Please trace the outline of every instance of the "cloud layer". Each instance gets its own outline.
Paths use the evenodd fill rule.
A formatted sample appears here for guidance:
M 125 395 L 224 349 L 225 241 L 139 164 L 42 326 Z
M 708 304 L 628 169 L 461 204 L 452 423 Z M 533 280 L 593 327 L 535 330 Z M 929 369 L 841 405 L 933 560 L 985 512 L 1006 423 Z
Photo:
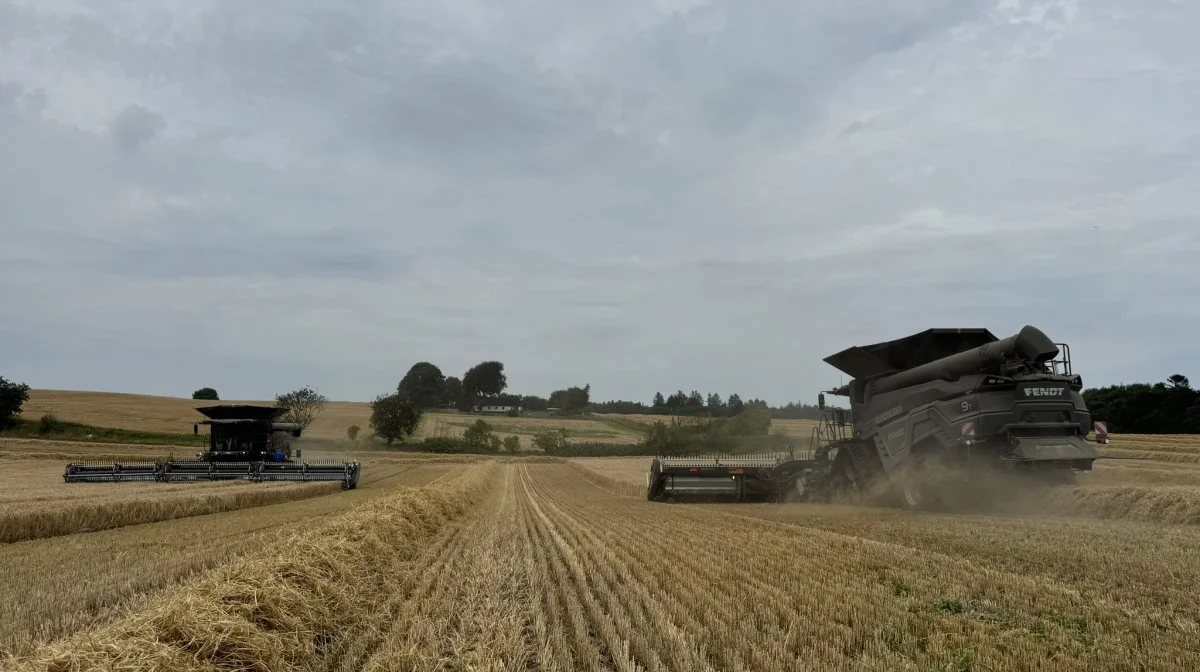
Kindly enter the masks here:
M 1060 2 L 701 2 L 523 2 L 500 9 L 485 2 L 128 2 L 101 11 L 71 0 L 9 0 L 0 5 L 0 341 L 0 374 L 39 386 L 184 394 L 210 384 L 229 397 L 263 397 L 306 383 L 335 398 L 366 399 L 392 388 L 413 361 L 432 360 L 454 375 L 483 358 L 503 360 L 515 391 L 546 394 L 555 387 L 590 382 L 597 397 L 649 400 L 656 391 L 700 389 L 782 401 L 811 398 L 839 378 L 820 358 L 845 347 L 897 337 L 932 326 L 985 326 L 1003 337 L 1030 323 L 1071 344 L 1077 367 L 1090 385 L 1200 373 L 1198 178 L 1197 55 L 1187 28 L 1200 22 L 1200 9 L 1184 3 Z

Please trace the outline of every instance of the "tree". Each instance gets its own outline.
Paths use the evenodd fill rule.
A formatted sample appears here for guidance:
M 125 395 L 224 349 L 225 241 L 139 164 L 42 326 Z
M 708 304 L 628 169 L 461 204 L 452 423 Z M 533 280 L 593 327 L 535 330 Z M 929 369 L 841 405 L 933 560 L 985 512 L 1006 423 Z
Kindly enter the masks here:
M 360 431 L 360 426 L 356 425 L 350 425 L 347 429 L 347 436 L 350 441 L 355 442 Z
M 458 405 L 463 397 L 463 387 L 461 379 L 455 376 L 445 377 L 443 385 L 442 407 L 454 407 Z
M 1190 390 L 1190 382 L 1188 378 L 1181 374 L 1173 374 L 1167 378 L 1167 382 L 1171 389 L 1176 390 Z
M 514 454 L 520 450 L 520 438 L 516 435 L 508 435 L 503 441 L 503 448 L 511 453 L 509 454 Z
M 686 403 L 687 405 L 695 408 L 699 408 L 704 406 L 704 397 L 698 390 L 692 390 L 689 395 Z
M 216 390 L 210 387 L 205 387 L 197 390 L 192 393 L 192 400 L 212 400 L 214 401 L 219 400 L 219 396 Z
M 519 405 L 526 411 L 545 411 L 549 405 L 548 400 L 534 395 L 521 396 Z
M 590 383 L 582 388 L 575 386 L 568 388 L 554 391 L 549 397 L 549 406 L 560 409 L 563 414 L 580 414 L 586 410 L 590 402 Z
M 276 396 L 276 402 L 279 407 L 287 409 L 282 421 L 300 424 L 302 430 L 306 430 L 321 413 L 327 400 L 325 396 L 318 393 L 308 386 Z
M 446 378 L 438 367 L 431 363 L 422 361 L 413 365 L 397 386 L 397 392 L 415 406 L 424 409 L 436 407 L 444 400 Z
M 745 405 L 742 411 L 736 415 L 728 419 L 728 427 L 730 434 L 737 436 L 766 436 L 769 432 L 772 420 L 770 411 L 765 403 L 759 402 Z
M 661 392 L 656 392 L 653 399 L 652 406 L 655 408 L 660 408 L 665 406 L 666 402 L 664 397 Z
M 491 360 L 482 362 L 470 368 L 463 377 L 462 382 L 465 389 L 478 395 L 493 396 L 501 394 L 507 387 L 507 379 L 504 373 L 504 364 L 498 361 Z
M 28 400 L 30 387 L 23 383 L 13 383 L 0 376 L 0 429 L 5 429 L 15 424 L 23 406 Z
M 399 393 L 388 395 L 380 395 L 373 400 L 370 425 L 377 435 L 385 439 L 389 446 L 397 439 L 402 439 L 413 434 L 419 426 L 423 415 L 422 410 L 411 403 L 399 394 Z
M 490 360 L 478 363 L 469 369 L 462 378 L 463 393 L 459 405 L 459 410 L 472 411 L 480 396 L 498 396 L 507 388 L 507 378 L 503 371 L 504 365 L 498 361 Z
M 719 416 L 724 413 L 725 407 L 720 395 L 717 393 L 711 393 L 707 396 L 706 407 L 712 416 Z
M 737 393 L 732 393 L 728 399 L 726 405 L 728 414 L 732 416 L 740 414 L 744 407 L 743 401 Z

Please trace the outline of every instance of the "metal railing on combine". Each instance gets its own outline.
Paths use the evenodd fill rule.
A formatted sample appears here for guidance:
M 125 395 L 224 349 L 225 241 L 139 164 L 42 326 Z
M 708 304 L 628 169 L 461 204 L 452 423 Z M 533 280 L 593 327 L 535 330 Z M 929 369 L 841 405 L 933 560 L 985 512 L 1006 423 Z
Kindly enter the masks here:
M 699 468 L 717 466 L 745 466 L 768 467 L 774 466 L 787 457 L 787 453 L 770 453 L 766 454 L 747 454 L 743 455 L 731 454 L 719 454 L 699 456 L 681 456 L 677 457 L 665 456 L 659 458 L 661 463 L 665 466 L 689 468 Z
M 828 409 L 822 413 L 817 426 L 813 428 L 810 441 L 813 452 L 817 448 L 844 440 L 852 434 L 851 428 L 853 420 L 848 412 L 843 409 Z
M 813 448 L 793 448 L 786 451 L 765 453 L 696 455 L 688 456 L 661 456 L 657 458 L 664 467 L 691 468 L 720 467 L 724 466 L 747 467 L 760 467 L 769 468 L 789 460 L 798 460 L 813 459 L 815 452 Z

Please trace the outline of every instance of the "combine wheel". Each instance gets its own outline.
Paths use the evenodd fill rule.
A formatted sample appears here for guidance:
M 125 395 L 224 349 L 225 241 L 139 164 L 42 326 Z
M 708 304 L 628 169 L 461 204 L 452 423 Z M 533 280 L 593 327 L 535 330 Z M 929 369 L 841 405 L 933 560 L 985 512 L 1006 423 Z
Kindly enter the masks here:
M 796 478 L 791 489 L 792 491 L 792 496 L 798 501 L 803 501 L 807 498 L 808 490 L 805 480 L 802 476 Z
M 794 479 L 786 485 L 781 485 L 777 491 L 774 500 L 778 502 L 788 503 L 801 502 L 805 501 L 809 498 L 810 490 L 807 486 L 803 475 L 796 475 Z
M 910 463 L 906 465 L 896 474 L 895 485 L 897 497 L 902 508 L 912 511 L 928 510 L 934 508 L 937 499 L 927 478 L 929 474 L 923 473 L 924 469 Z

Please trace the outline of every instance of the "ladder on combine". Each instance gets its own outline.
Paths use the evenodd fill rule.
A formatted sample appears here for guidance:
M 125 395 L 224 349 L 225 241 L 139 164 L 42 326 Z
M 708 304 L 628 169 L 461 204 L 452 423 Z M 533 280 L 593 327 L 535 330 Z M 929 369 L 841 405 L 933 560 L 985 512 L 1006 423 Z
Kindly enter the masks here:
M 816 460 L 821 464 L 833 467 L 835 471 L 840 471 L 840 477 L 846 485 L 854 484 L 858 487 L 878 474 L 882 468 L 872 451 L 872 447 L 857 440 L 850 412 L 844 409 L 832 408 L 823 411 L 817 427 L 813 428 L 811 440 L 814 448 Z M 846 456 L 839 461 L 839 456 L 844 452 Z M 839 462 L 843 465 L 840 469 L 836 466 Z
M 847 439 L 853 438 L 852 423 L 849 418 L 849 412 L 843 409 L 826 409 L 822 414 L 817 426 L 813 428 L 811 438 L 811 445 L 818 456 L 831 449 L 836 450 L 839 445 L 845 443 Z M 829 455 L 830 460 L 837 455 Z

